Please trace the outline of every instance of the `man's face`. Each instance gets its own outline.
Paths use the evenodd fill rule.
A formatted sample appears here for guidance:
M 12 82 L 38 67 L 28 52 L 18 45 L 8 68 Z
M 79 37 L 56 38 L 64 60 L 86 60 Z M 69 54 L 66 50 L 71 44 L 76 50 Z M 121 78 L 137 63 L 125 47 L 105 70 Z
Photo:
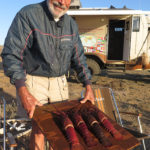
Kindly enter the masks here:
M 49 6 L 50 9 L 54 17 L 55 18 L 59 18 L 64 15 L 69 8 L 71 0 L 48 0 Z

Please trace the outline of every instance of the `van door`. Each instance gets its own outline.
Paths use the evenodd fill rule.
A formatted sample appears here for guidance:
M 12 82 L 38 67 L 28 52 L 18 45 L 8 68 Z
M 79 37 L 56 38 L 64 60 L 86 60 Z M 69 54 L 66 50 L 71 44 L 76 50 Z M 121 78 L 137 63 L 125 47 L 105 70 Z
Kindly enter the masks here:
M 132 17 L 130 17 L 125 20 L 125 26 L 124 37 L 124 41 L 123 56 L 123 60 L 128 61 L 130 58 L 130 54 L 131 40 L 132 25 Z
M 108 58 L 106 59 L 111 60 L 122 60 L 123 58 L 123 53 L 124 37 L 124 32 L 125 24 L 125 20 L 110 20 L 109 23 L 109 35 L 108 50 Z

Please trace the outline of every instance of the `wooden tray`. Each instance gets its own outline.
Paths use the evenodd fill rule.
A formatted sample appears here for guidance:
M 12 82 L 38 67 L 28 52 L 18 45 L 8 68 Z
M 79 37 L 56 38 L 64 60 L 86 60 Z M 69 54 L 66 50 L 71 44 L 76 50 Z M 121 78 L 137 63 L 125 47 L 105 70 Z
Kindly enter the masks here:
M 57 121 L 54 115 L 53 115 L 57 108 L 57 110 L 59 110 L 66 111 L 72 108 L 77 107 L 81 107 L 81 105 L 86 105 L 84 104 L 80 104 L 79 101 L 75 100 L 71 101 L 67 101 L 53 104 L 50 104 L 45 106 L 39 107 L 36 108 L 33 118 L 44 134 L 47 139 L 50 143 L 54 150 L 70 150 L 70 146 L 66 138 L 63 133 L 63 131 Z M 123 128 L 120 126 L 115 122 L 112 119 L 108 118 L 117 130 L 122 134 L 123 134 L 123 140 L 118 141 L 113 138 L 110 133 L 105 130 L 102 128 L 106 137 L 109 138 L 109 139 L 113 145 L 114 146 L 112 146 L 108 148 L 104 147 L 103 145 L 99 143 L 97 146 L 90 148 L 87 147 L 84 142 L 82 138 L 78 132 L 77 133 L 78 139 L 79 137 L 80 142 L 86 150 L 128 150 L 132 149 L 137 146 L 141 144 L 140 143 L 136 138 Z

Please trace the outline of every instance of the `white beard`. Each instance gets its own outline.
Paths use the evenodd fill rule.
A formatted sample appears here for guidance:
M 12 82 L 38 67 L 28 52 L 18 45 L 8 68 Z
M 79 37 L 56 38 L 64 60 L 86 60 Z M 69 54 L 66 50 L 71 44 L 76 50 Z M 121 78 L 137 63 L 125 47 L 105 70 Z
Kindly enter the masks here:
M 48 7 L 54 18 L 54 19 L 58 19 L 62 16 L 67 12 L 67 10 L 61 11 L 59 14 L 54 12 L 56 11 L 54 7 L 54 6 L 49 4 L 49 0 L 47 0 L 47 3 Z

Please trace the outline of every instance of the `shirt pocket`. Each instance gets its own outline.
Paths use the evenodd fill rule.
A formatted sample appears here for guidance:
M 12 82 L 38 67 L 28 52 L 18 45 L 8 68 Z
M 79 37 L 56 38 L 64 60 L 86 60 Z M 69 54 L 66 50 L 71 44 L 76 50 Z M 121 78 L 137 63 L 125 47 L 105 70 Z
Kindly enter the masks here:
M 61 53 L 63 51 L 71 51 L 73 47 L 73 45 L 71 41 L 61 41 L 60 46 Z
M 70 63 L 71 58 L 73 53 L 73 45 L 71 41 L 63 41 L 62 43 L 61 41 L 60 47 L 60 51 L 61 59 L 63 63 Z

